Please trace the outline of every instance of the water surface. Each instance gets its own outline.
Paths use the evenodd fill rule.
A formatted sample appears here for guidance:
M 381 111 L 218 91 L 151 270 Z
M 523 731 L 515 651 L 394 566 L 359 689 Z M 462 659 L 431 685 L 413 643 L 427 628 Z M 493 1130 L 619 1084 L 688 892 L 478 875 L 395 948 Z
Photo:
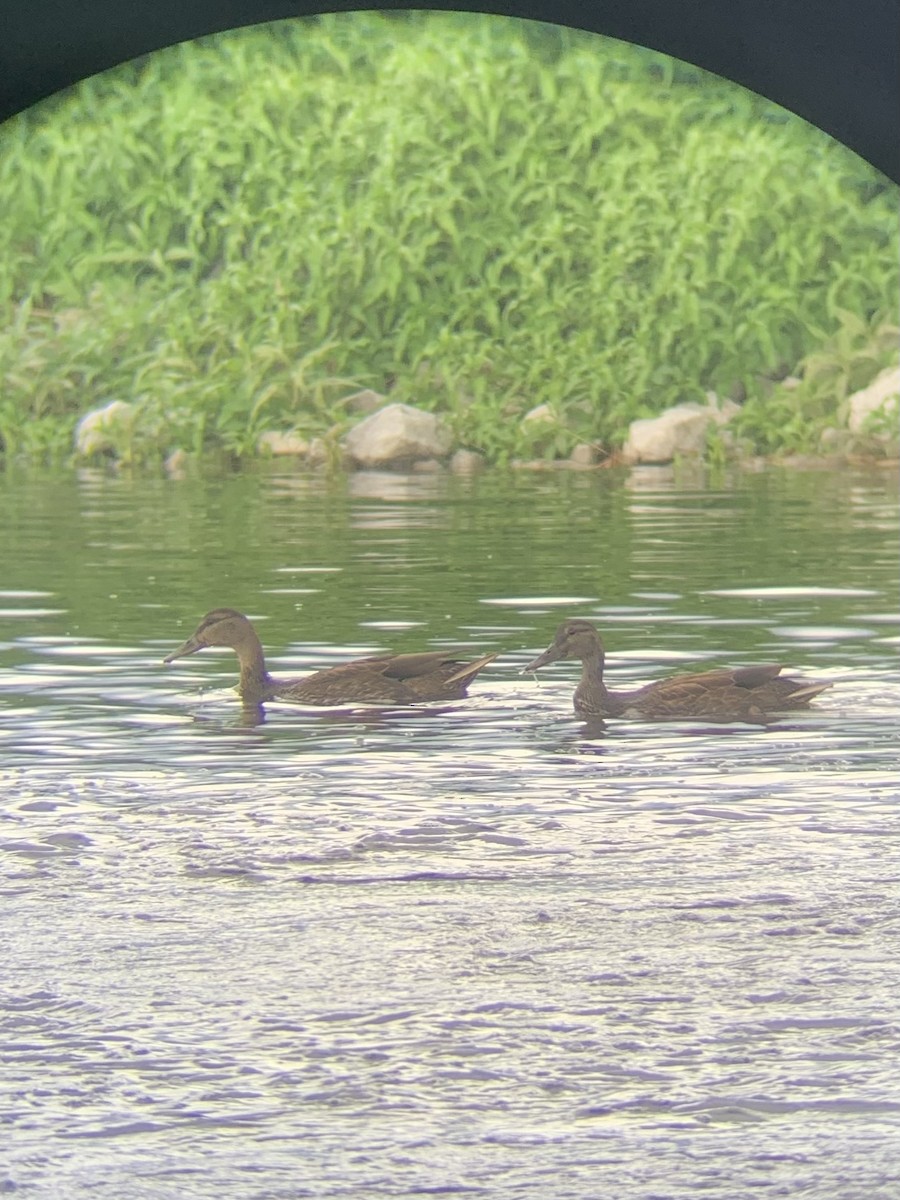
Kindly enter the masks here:
M 888 472 L 754 475 L 715 486 L 654 471 L 452 478 L 363 475 L 331 481 L 277 468 L 239 477 L 153 481 L 92 473 L 65 479 L 0 477 L 0 926 L 3 938 L 0 1188 L 20 1195 L 140 1197 L 400 1197 L 439 1193 L 497 1197 L 893 1197 L 900 1140 L 897 883 L 898 515 L 896 477 Z M 366 652 L 452 646 L 504 651 L 459 705 L 320 713 L 272 704 L 262 726 L 242 723 L 233 654 L 208 651 L 166 668 L 160 662 L 210 607 L 238 606 L 255 619 L 276 674 L 295 674 Z M 612 723 L 589 730 L 571 714 L 574 667 L 559 663 L 535 680 L 519 673 L 566 615 L 595 618 L 607 638 L 611 682 L 626 687 L 686 667 L 776 659 L 836 685 L 809 710 L 768 727 Z

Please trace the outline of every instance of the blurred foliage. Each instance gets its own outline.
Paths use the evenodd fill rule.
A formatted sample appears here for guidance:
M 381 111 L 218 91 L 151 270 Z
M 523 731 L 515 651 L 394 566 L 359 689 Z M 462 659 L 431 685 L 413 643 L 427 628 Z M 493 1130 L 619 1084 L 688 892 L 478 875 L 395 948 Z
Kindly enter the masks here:
M 897 362 L 900 339 L 900 327 L 893 321 L 866 322 L 851 311 L 837 310 L 838 328 L 818 349 L 805 356 L 798 365 L 796 376 L 756 395 L 745 404 L 729 428 L 762 454 L 789 451 L 810 451 L 818 449 L 824 428 L 846 425 L 847 401 L 853 393 L 867 386 L 885 366 Z M 880 426 L 877 418 L 872 421 L 873 432 Z
M 341 419 L 340 399 L 362 384 L 446 414 L 462 443 L 499 461 L 536 450 L 524 413 L 546 402 L 554 414 L 554 436 L 538 452 L 565 453 L 579 440 L 618 445 L 632 420 L 713 390 L 747 397 L 743 432 L 760 450 L 779 443 L 785 415 L 771 399 L 771 380 L 806 359 L 805 408 L 786 417 L 807 426 L 819 401 L 832 408 L 851 376 L 815 365 L 814 356 L 853 319 L 876 331 L 895 313 L 898 290 L 897 189 L 847 150 L 765 100 L 657 53 L 570 30 L 488 16 L 424 13 L 338 15 L 271 24 L 177 46 L 96 77 L 5 124 L 0 136 L 0 440 L 7 453 L 44 459 L 67 451 L 78 415 L 113 398 L 138 402 L 134 455 L 153 458 L 177 446 L 249 454 L 264 428 L 321 434 Z

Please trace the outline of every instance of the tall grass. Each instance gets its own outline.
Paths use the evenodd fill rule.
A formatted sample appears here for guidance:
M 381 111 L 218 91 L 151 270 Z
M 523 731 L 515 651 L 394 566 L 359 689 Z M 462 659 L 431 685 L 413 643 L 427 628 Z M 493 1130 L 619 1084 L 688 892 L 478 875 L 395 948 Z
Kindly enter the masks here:
M 842 311 L 876 324 L 894 312 L 898 291 L 897 189 L 842 147 L 758 97 L 649 52 L 600 38 L 497 18 L 426 13 L 395 16 L 356 14 L 280 23 L 172 48 L 89 81 L 7 124 L 0 133 L 0 436 L 7 451 L 40 456 L 60 450 L 80 412 L 113 397 L 136 401 L 146 449 L 222 447 L 245 454 L 265 427 L 320 432 L 341 418 L 340 397 L 364 384 L 446 413 L 464 443 L 501 460 L 528 447 L 518 417 L 543 402 L 556 414 L 559 448 L 585 438 L 617 444 L 631 420 L 711 389 L 762 396 L 760 380 L 784 372 L 839 328 Z

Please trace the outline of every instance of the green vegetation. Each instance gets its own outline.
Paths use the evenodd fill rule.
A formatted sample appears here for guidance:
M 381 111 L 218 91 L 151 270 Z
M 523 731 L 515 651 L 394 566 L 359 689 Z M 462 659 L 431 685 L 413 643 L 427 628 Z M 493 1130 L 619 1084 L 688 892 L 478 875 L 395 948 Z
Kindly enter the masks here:
M 8 455 L 50 459 L 68 452 L 76 418 L 113 398 L 137 402 L 131 453 L 150 458 L 176 447 L 250 454 L 266 428 L 321 434 L 342 420 L 341 397 L 364 385 L 445 413 L 464 443 L 498 461 L 535 450 L 519 418 L 537 404 L 550 404 L 555 420 L 551 452 L 563 453 L 580 440 L 620 444 L 630 421 L 713 390 L 746 396 L 740 432 L 762 451 L 809 444 L 832 415 L 848 376 L 809 365 L 830 339 L 851 338 L 850 357 L 891 358 L 880 331 L 895 312 L 898 292 L 897 189 L 847 150 L 760 98 L 649 51 L 540 25 L 459 14 L 354 14 L 280 23 L 175 47 L 93 79 L 5 125 L 0 137 L 0 442 Z M 803 360 L 809 368 L 800 411 L 771 384 Z
M 801 359 L 793 379 L 768 389 L 760 388 L 752 403 L 745 404 L 730 429 L 760 453 L 818 449 L 824 429 L 837 427 L 844 423 L 846 402 L 854 392 L 868 385 L 884 366 L 897 361 L 900 344 L 900 328 L 892 321 L 865 321 L 852 312 L 837 310 L 838 328 L 821 347 Z

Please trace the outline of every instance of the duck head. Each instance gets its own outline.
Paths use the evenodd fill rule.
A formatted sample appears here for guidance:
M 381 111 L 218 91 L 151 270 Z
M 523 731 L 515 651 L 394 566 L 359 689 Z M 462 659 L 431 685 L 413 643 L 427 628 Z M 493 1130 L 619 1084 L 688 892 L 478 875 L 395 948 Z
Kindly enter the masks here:
M 250 637 L 254 637 L 252 627 L 248 619 L 237 610 L 226 608 L 218 608 L 207 613 L 189 638 L 180 646 L 164 658 L 163 662 L 168 664 L 179 658 L 193 654 L 208 646 L 222 646 L 236 648 Z
M 560 624 L 551 645 L 539 656 L 524 668 L 526 672 L 535 671 L 553 662 L 564 659 L 585 659 L 598 658 L 603 662 L 604 650 L 601 638 L 595 626 L 586 620 L 578 619 L 570 619 Z

